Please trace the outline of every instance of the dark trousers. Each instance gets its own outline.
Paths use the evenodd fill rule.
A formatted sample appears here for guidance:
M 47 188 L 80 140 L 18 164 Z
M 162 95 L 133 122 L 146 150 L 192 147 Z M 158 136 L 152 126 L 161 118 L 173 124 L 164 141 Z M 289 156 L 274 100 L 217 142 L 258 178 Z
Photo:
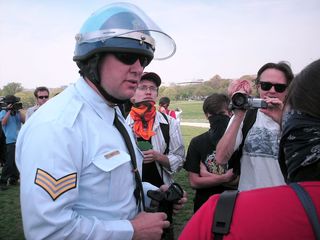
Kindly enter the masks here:
M 1 166 L 4 166 L 6 153 L 6 139 L 2 129 L 1 124 L 0 125 L 0 162 Z
M 15 163 L 15 143 L 11 143 L 6 145 L 6 161 L 4 167 L 3 167 L 0 181 L 2 185 L 8 184 L 7 183 L 8 179 L 10 179 L 10 181 L 17 181 L 19 178 L 19 173 Z

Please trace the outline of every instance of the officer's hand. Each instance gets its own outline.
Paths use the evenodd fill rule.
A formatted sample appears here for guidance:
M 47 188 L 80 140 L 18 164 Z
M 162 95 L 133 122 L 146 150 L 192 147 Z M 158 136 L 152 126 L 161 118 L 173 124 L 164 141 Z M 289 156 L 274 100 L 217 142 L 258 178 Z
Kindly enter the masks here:
M 133 239 L 136 240 L 156 240 L 161 239 L 162 234 L 164 228 L 168 228 L 170 226 L 170 222 L 165 219 L 167 219 L 167 215 L 165 213 L 161 212 L 153 213 L 141 212 L 132 220 L 131 221 L 134 230 Z

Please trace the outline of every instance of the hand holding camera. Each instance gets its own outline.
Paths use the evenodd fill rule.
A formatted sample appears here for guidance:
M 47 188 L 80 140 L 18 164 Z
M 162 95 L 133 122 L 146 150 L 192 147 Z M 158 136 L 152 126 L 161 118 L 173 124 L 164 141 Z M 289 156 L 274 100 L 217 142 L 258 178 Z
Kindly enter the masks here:
M 20 98 L 13 95 L 9 95 L 5 97 L 4 96 L 1 100 L 0 98 L 0 106 L 1 110 L 10 111 L 10 114 L 15 115 L 19 110 L 23 108 L 21 101 L 20 103 Z
M 276 98 L 266 98 L 265 100 L 267 103 L 268 104 L 268 108 L 266 109 L 262 109 L 261 111 L 270 117 L 275 121 L 280 124 L 281 122 L 282 113 L 284 105 L 282 101 L 280 99 Z
M 173 207 L 173 203 L 174 204 L 178 203 L 180 199 L 184 197 L 184 192 L 182 188 L 179 184 L 175 183 L 172 183 L 166 191 L 150 190 L 147 193 L 148 197 L 149 197 L 153 200 L 152 204 L 152 208 L 149 209 L 149 211 L 154 212 L 164 212 L 167 214 L 168 218 L 169 221 L 172 222 Z
M 232 95 L 231 100 L 230 108 L 231 110 L 238 109 L 244 110 L 261 108 L 265 109 L 268 108 L 268 104 L 265 100 L 258 98 L 252 97 L 242 92 L 236 92 Z
M 180 204 L 181 208 L 186 201 L 186 198 L 185 193 L 180 185 L 176 183 L 172 183 L 167 190 L 164 191 L 163 187 L 168 185 L 162 185 L 160 188 L 162 191 L 154 190 L 149 190 L 147 193 L 148 197 L 152 198 L 151 207 L 146 211 L 153 212 L 162 212 L 166 213 L 167 217 L 167 219 L 171 224 L 172 222 L 172 218 L 175 208 L 174 210 L 174 205 L 176 204 Z M 161 239 L 173 239 L 173 232 L 171 227 L 171 229 L 167 228 L 168 229 L 164 229 Z

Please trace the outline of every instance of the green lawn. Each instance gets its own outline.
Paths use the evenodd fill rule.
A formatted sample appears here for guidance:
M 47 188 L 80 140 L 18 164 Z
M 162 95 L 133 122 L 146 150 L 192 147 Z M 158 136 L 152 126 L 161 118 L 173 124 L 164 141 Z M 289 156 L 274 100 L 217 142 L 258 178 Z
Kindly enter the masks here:
M 183 111 L 182 114 L 182 121 L 193 122 L 207 122 L 202 109 L 203 102 L 201 101 L 173 101 L 175 102 L 171 102 L 169 107 L 172 111 L 173 110 L 178 107 Z
M 19 186 L 14 186 L 5 191 L 0 192 L 0 239 L 13 240 L 17 240 L 24 239 L 21 217 L 19 197 Z M 194 192 L 189 186 L 186 170 L 182 169 L 175 177 L 175 181 L 181 185 L 188 194 L 188 202 L 183 209 L 174 218 L 174 227 L 176 234 L 174 235 L 178 236 L 184 225 L 192 215 L 193 211 L 193 201 Z M 198 121 L 204 120 L 202 112 L 202 102 L 176 102 L 171 104 L 171 109 L 178 105 L 183 111 L 183 120 L 188 121 L 192 120 L 195 121 L 200 120 Z M 193 137 L 206 131 L 208 129 L 195 127 L 181 126 L 184 141 L 186 148 L 186 152 L 190 141 Z

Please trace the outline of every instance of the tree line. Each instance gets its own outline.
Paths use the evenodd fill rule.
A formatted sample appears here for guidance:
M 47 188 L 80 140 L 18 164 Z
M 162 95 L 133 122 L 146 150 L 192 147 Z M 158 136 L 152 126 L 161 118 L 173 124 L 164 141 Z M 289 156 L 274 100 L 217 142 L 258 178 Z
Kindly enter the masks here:
M 224 79 L 219 76 L 220 75 L 216 75 L 209 80 L 195 83 L 183 84 L 185 85 L 177 84 L 172 84 L 169 86 L 161 86 L 159 90 L 159 97 L 166 96 L 173 100 L 202 100 L 207 96 L 213 93 L 226 93 L 231 79 Z M 21 83 L 12 82 L 4 86 L 0 91 L 0 96 L 13 95 L 20 97 L 24 108 L 30 107 L 34 105 L 34 99 L 33 90 L 28 90 L 24 89 Z M 62 91 L 65 88 L 50 88 L 50 95 L 51 97 Z M 252 75 L 246 75 L 241 77 L 241 79 L 247 79 L 253 81 L 256 77 Z

